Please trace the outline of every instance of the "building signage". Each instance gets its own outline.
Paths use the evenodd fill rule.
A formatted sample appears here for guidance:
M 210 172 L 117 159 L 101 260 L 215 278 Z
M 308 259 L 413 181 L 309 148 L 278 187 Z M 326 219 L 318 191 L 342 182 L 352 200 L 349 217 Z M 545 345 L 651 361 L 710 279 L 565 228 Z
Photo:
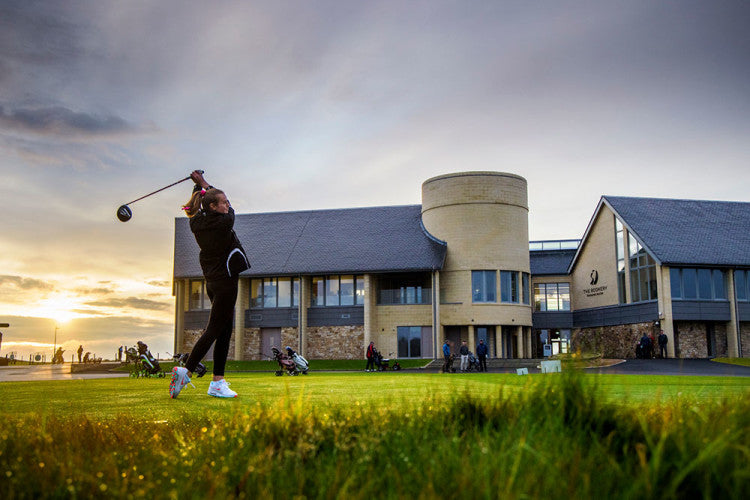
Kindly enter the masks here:
M 590 288 L 583 289 L 584 294 L 588 297 L 592 297 L 596 296 L 603 295 L 607 289 L 607 285 L 598 285 L 599 281 L 599 274 L 597 270 L 592 270 L 590 274 Z

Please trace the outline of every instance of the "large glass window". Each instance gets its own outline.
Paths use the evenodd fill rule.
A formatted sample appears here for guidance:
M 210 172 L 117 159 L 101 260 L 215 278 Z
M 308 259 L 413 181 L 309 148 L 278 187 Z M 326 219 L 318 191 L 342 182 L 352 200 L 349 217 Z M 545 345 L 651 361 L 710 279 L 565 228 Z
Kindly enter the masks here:
M 534 286 L 535 295 L 534 302 L 536 311 L 570 311 L 570 288 L 569 283 L 549 283 L 545 284 L 541 283 Z
M 382 275 L 378 279 L 378 303 L 382 305 L 411 304 L 431 304 L 431 276 L 426 273 L 395 273 Z
M 189 310 L 195 310 L 210 309 L 210 302 L 206 296 L 205 287 L 205 282 L 202 280 L 190 280 L 189 285 L 190 289 L 189 293 L 188 306 Z
M 339 306 L 364 305 L 364 276 L 344 275 L 331 275 L 329 276 L 312 278 L 312 288 L 311 305 L 316 306 Z
M 750 296 L 748 292 L 748 271 L 742 270 L 735 270 L 735 284 L 736 296 L 737 300 L 743 301 L 747 301 Z
M 472 302 L 497 302 L 496 287 L 496 271 L 472 271 Z
M 250 280 L 250 308 L 274 308 L 297 307 L 299 295 L 299 279 L 290 277 L 254 279 Z
M 631 298 L 632 302 L 639 302 L 653 300 L 657 300 L 657 291 L 656 270 L 655 261 L 632 235 L 629 235 L 629 251 L 631 290 Z
M 527 305 L 530 304 L 530 277 L 529 273 L 524 272 L 522 275 L 522 302 Z
M 519 303 L 518 275 L 518 271 L 500 271 L 500 278 L 501 302 L 512 303 Z
M 401 358 L 418 357 L 422 357 L 421 348 L 422 327 L 408 327 L 398 326 L 397 331 L 398 357 Z
M 265 278 L 263 281 L 263 308 L 273 308 L 277 307 L 277 290 L 278 290 L 276 278 Z
M 670 280 L 671 294 L 672 298 L 678 300 L 682 299 L 689 300 L 726 300 L 727 296 L 724 272 L 718 269 L 674 268 L 670 268 Z
M 292 307 L 292 278 L 279 278 L 277 286 L 278 288 L 278 307 Z

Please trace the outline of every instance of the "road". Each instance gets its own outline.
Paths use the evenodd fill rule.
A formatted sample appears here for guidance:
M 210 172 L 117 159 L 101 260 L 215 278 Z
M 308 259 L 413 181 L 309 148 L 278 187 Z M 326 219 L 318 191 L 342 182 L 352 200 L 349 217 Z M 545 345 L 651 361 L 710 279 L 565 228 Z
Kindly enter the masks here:
M 21 381 L 69 380 L 82 379 L 104 378 L 129 377 L 129 373 L 71 373 L 71 365 L 68 363 L 60 365 L 51 365 L 47 364 L 33 365 L 13 365 L 0 367 L 0 382 Z

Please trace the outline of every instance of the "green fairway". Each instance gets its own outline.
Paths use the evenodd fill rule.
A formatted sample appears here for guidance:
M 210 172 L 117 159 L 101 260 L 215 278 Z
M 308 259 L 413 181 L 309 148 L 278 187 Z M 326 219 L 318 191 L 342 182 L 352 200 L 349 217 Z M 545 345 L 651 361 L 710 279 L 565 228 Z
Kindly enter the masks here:
M 168 379 L 108 379 L 0 383 L 3 417 L 0 421 L 0 498 L 321 498 L 532 498 L 557 499 L 584 498 L 745 498 L 750 485 L 750 378 L 730 377 L 585 375 L 573 371 L 547 375 L 395 373 L 318 373 L 295 377 L 256 373 L 228 374 L 240 398 L 225 400 L 207 397 L 208 379 L 196 379 L 197 390 L 188 386 L 175 401 L 168 397 Z
M 122 415 L 149 420 L 169 419 L 209 413 L 230 414 L 236 411 L 252 411 L 256 406 L 274 407 L 281 402 L 292 403 L 311 411 L 324 411 L 328 408 L 379 407 L 408 409 L 429 401 L 438 402 L 460 394 L 469 394 L 478 398 L 496 399 L 514 392 L 527 390 L 530 385 L 558 375 L 472 374 L 408 373 L 339 373 L 312 373 L 306 376 L 277 377 L 270 373 L 231 373 L 226 377 L 241 396 L 235 400 L 222 400 L 206 396 L 209 378 L 194 378 L 195 388 L 187 386 L 177 400 L 171 400 L 168 395 L 169 378 L 133 379 L 129 378 L 0 383 L 0 394 L 4 415 L 47 414 L 109 418 Z M 694 398 L 699 401 L 746 395 L 750 390 L 750 378 L 731 377 L 606 375 L 585 375 L 585 383 L 604 400 L 620 404 L 644 404 L 679 398 Z

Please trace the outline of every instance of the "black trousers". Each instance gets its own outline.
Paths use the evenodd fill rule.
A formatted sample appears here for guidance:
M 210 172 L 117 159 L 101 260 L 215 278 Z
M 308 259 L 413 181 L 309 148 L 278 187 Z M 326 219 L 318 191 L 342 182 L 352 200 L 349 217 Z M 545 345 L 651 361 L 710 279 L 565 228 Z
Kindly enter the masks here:
M 486 356 L 480 356 L 482 355 L 478 356 L 481 371 L 485 372 L 487 371 L 486 360 Z
M 370 369 L 374 370 L 375 369 L 374 358 L 372 357 L 368 357 L 367 359 L 366 370 L 370 370 Z
M 238 277 L 206 282 L 207 293 L 212 305 L 208 324 L 204 332 L 196 343 L 185 365 L 190 372 L 194 371 L 200 361 L 205 357 L 211 346 L 215 342 L 213 360 L 213 376 L 223 376 L 225 369 L 233 327 L 234 310 L 238 292 Z

